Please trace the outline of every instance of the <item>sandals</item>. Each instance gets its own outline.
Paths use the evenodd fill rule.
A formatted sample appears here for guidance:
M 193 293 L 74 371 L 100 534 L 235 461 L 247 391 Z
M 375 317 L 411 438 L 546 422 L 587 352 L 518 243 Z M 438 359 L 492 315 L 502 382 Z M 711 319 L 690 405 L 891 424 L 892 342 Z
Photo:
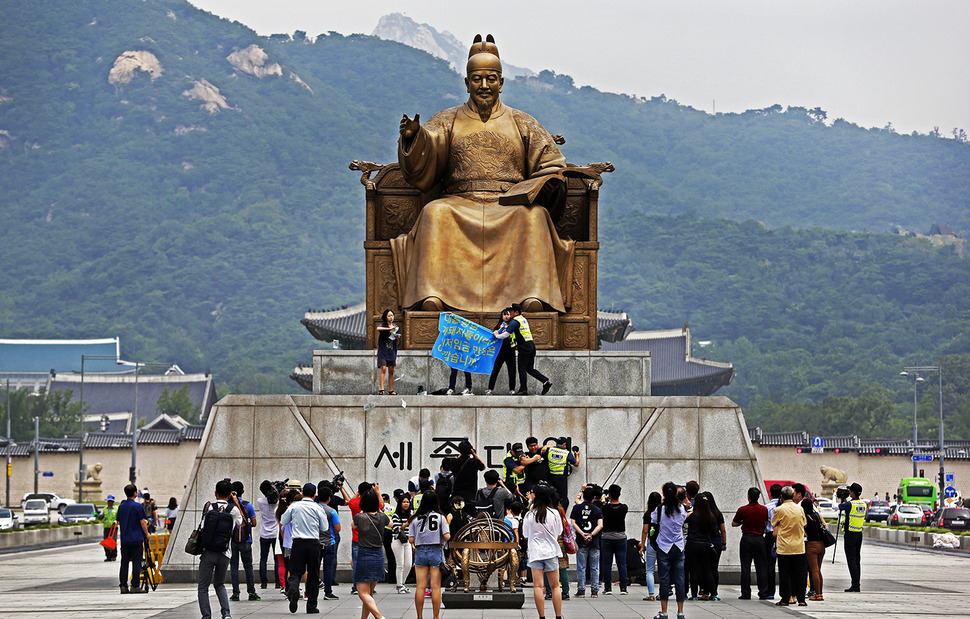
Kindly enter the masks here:
M 822 595 L 821 594 L 817 594 L 809 598 L 810 601 L 824 601 L 824 599 Z
M 779 601 L 774 604 L 777 606 L 785 607 L 789 606 L 789 602 L 785 601 Z
M 389 392 L 388 395 L 398 395 L 398 393 L 397 392 L 392 390 L 392 391 Z
M 378 392 L 378 395 L 386 395 L 386 391 L 384 389 L 380 389 Z

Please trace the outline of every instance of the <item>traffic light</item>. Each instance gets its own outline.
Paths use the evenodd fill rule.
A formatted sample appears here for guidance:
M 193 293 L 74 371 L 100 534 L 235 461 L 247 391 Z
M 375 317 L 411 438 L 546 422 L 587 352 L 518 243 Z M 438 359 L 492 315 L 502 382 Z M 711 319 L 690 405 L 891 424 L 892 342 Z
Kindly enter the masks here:
M 925 476 L 924 469 L 919 469 L 919 477 L 924 478 L 925 478 Z

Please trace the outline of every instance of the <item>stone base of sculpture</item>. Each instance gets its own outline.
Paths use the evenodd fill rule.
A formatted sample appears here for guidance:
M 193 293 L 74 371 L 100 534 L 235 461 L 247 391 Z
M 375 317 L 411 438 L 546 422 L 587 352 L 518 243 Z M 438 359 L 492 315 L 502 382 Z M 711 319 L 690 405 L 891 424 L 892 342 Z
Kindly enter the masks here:
M 82 503 L 94 503 L 102 501 L 102 481 L 89 479 L 80 483 L 80 494 Z M 72 496 L 78 496 L 79 484 L 75 480 L 74 488 Z
M 446 608 L 457 609 L 461 608 L 470 609 L 520 609 L 524 604 L 525 596 L 522 591 L 514 593 L 510 592 L 486 591 L 473 591 L 468 593 L 462 592 L 442 591 L 442 603 Z

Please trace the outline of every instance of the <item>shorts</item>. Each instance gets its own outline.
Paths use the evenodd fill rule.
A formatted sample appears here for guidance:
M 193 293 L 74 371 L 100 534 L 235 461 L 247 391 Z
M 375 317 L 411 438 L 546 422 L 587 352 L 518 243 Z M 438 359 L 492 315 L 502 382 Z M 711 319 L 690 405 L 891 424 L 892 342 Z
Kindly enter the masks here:
M 427 545 L 420 545 L 416 546 L 416 553 L 414 561 L 414 567 L 437 567 L 444 563 L 444 556 L 440 544 L 429 544 Z
M 377 360 L 377 367 L 396 367 L 396 359 L 385 359 L 379 357 Z
M 362 582 L 381 582 L 385 580 L 384 549 L 358 546 L 358 553 L 353 568 L 353 580 L 355 583 Z
M 546 559 L 536 560 L 528 562 L 528 567 L 532 569 L 540 569 L 544 572 L 551 572 L 558 571 L 559 567 L 559 559 L 556 557 L 552 557 Z

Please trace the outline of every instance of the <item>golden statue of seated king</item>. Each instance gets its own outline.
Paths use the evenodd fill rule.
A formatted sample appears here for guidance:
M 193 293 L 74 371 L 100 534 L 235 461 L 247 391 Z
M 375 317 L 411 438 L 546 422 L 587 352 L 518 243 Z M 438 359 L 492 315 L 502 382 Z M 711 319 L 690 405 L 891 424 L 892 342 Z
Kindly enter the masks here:
M 501 59 L 490 34 L 484 41 L 479 34 L 469 53 L 465 82 L 469 96 L 465 104 L 436 113 L 426 124 L 404 115 L 401 121 L 398 155 L 401 172 L 408 183 L 425 193 L 437 185 L 441 196 L 423 206 L 411 231 L 389 241 L 402 308 L 424 310 L 448 309 L 473 312 L 497 312 L 512 302 L 522 302 L 526 311 L 553 310 L 564 313 L 569 306 L 575 242 L 559 238 L 552 216 L 565 200 L 565 184 L 556 179 L 546 184 L 532 203 L 500 204 L 500 198 L 520 182 L 558 173 L 567 164 L 552 135 L 530 115 L 504 105 L 500 99 L 503 84 Z

